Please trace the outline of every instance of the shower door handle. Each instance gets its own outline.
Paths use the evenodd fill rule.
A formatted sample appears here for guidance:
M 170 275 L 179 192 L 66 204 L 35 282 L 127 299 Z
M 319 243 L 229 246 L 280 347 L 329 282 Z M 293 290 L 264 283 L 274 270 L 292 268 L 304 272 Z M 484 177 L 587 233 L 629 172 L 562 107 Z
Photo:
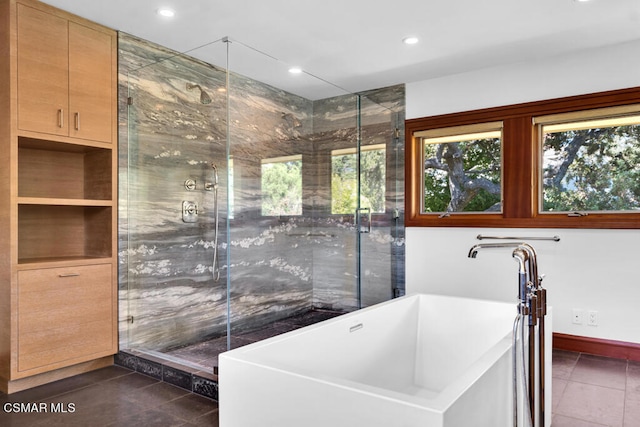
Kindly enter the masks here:
M 368 208 L 362 208 L 356 209 L 356 226 L 359 233 L 371 233 L 371 208 L 367 207 Z

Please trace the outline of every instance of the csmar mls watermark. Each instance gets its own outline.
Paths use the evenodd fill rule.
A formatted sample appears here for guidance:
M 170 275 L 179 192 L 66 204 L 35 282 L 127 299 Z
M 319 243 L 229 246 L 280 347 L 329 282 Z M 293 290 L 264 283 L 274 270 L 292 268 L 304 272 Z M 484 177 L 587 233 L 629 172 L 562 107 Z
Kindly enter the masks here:
M 3 404 L 3 411 L 6 413 L 73 413 L 76 409 L 75 403 L 64 403 L 60 402 L 56 403 L 50 402 L 24 402 L 20 403 L 14 402 L 8 402 Z

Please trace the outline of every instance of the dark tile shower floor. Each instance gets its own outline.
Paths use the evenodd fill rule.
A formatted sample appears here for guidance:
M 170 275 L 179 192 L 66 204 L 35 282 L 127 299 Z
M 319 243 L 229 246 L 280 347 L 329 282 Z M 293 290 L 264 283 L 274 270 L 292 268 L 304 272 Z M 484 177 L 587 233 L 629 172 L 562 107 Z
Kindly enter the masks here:
M 326 310 L 312 310 L 307 312 L 280 320 L 266 325 L 258 329 L 234 333 L 232 329 L 231 342 L 232 348 L 236 348 L 271 337 L 332 318 L 333 318 L 345 313 Z M 191 364 L 195 364 L 210 372 L 218 365 L 218 355 L 227 350 L 227 336 L 217 338 L 164 352 L 163 354 L 171 358 L 185 361 Z

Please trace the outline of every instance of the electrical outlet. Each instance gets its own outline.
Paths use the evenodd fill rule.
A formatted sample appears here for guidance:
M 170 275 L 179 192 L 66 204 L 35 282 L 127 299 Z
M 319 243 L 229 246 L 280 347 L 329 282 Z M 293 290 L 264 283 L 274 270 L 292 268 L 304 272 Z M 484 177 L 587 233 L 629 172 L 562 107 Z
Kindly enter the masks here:
M 598 312 L 592 310 L 588 312 L 588 315 L 587 324 L 591 326 L 597 326 L 598 324 Z
M 574 308 L 572 311 L 572 323 L 575 324 L 583 324 L 583 314 L 584 314 L 582 309 L 578 309 Z

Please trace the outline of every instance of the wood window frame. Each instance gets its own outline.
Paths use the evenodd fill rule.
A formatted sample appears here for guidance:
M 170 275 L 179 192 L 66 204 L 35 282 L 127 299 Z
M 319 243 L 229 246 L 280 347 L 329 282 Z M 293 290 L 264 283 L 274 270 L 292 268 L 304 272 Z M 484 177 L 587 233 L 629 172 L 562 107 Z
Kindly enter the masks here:
M 405 164 L 405 226 L 438 227 L 548 228 L 579 228 L 640 229 L 640 213 L 608 213 L 590 212 L 585 216 L 569 216 L 565 213 L 539 213 L 539 199 L 541 166 L 538 129 L 533 123 L 534 117 L 640 103 L 640 87 L 552 99 L 407 120 L 405 126 L 406 159 Z M 503 121 L 502 151 L 503 187 L 502 198 L 502 214 L 476 213 L 459 213 L 443 216 L 438 213 L 422 213 L 422 159 L 420 138 L 414 137 L 414 133 L 426 130 L 496 121 Z

